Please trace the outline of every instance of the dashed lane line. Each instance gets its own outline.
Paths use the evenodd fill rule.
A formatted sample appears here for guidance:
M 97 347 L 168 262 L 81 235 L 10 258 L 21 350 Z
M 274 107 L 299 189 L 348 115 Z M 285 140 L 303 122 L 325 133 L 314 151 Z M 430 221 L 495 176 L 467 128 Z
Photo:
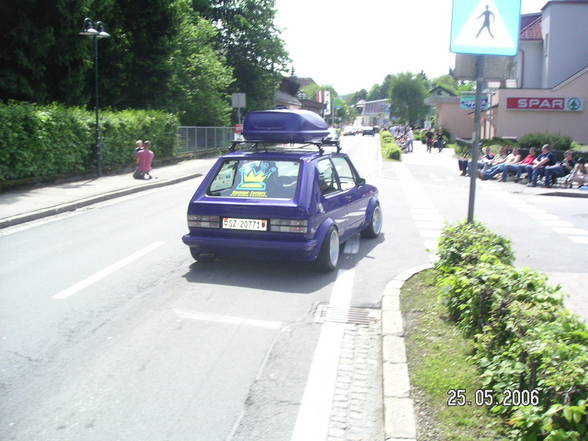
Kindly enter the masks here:
M 226 324 L 240 326 L 248 326 L 267 329 L 281 329 L 284 325 L 284 323 L 279 321 L 273 321 L 253 319 L 231 316 L 221 315 L 196 311 L 192 311 L 180 309 L 174 309 L 174 312 L 181 318 L 213 323 Z
M 139 259 L 154 250 L 162 246 L 166 242 L 158 241 L 120 260 L 85 279 L 84 279 L 72 286 L 53 295 L 52 298 L 61 300 L 69 297 L 77 293 L 112 274 L 117 271 Z

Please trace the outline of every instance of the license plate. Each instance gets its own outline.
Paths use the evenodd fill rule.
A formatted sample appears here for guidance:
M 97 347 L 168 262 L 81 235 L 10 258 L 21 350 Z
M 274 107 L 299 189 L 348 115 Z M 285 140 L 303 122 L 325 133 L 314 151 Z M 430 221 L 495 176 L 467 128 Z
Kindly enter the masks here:
M 223 218 L 223 228 L 228 229 L 244 230 L 257 231 L 267 231 L 267 220 L 253 219 L 227 218 Z

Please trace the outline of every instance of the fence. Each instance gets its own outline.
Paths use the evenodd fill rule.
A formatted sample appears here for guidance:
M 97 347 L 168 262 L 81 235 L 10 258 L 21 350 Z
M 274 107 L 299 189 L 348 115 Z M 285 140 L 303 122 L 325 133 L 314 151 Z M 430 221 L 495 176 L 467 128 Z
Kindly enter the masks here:
M 196 153 L 216 150 L 229 147 L 234 137 L 234 128 L 230 127 L 207 127 L 185 126 L 180 126 L 178 130 L 180 139 L 180 144 L 178 150 L 178 154 Z

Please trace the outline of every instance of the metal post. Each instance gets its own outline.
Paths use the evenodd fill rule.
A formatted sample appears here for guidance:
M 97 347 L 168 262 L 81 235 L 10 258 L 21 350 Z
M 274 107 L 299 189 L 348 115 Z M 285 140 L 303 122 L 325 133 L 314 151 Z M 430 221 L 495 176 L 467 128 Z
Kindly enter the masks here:
M 238 117 L 238 124 L 241 124 L 241 108 L 239 107 L 237 107 Z
M 472 165 L 469 169 L 470 175 L 470 186 L 468 212 L 467 222 L 471 224 L 474 220 L 474 208 L 475 202 L 476 180 L 478 170 L 477 165 L 479 158 L 479 152 L 481 128 L 481 108 L 483 81 L 485 56 L 479 54 L 476 58 L 476 83 L 475 106 L 474 131 L 474 138 L 471 149 L 471 155 Z
M 333 98 L 331 100 L 331 126 L 335 127 L 335 110 L 334 99 L 334 95 Z
M 99 76 L 98 51 L 98 37 L 94 35 L 93 39 L 94 43 L 95 65 L 95 109 L 96 125 L 95 129 L 96 143 L 95 150 L 96 148 L 97 170 L 98 177 L 102 177 L 102 161 L 101 146 L 100 137 L 99 114 L 99 84 L 98 80 Z

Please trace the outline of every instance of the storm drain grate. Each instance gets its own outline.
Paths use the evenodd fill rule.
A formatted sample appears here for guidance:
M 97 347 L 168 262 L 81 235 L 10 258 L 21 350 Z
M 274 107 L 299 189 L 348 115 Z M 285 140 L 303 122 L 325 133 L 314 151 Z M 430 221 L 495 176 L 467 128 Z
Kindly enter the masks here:
M 338 323 L 351 324 L 368 325 L 378 318 L 378 311 L 370 308 L 361 308 L 355 307 L 343 308 L 333 307 L 326 303 L 320 303 L 316 309 L 313 318 L 315 323 L 334 322 Z

